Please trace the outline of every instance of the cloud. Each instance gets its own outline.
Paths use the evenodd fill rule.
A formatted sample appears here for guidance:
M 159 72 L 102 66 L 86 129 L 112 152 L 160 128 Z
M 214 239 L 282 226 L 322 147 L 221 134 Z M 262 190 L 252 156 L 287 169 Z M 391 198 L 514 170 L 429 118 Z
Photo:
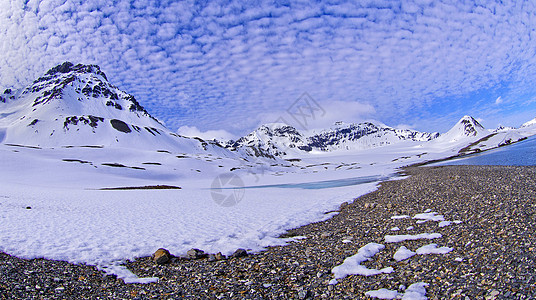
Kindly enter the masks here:
M 495 104 L 498 105 L 504 102 L 503 101 L 503 100 L 501 96 L 500 96 L 495 100 Z
M 521 106 L 524 100 L 536 96 L 536 36 L 534 32 L 536 5 L 533 1 L 494 2 L 478 5 L 469 2 L 451 4 L 436 0 L 420 1 L 397 1 L 291 3 L 265 2 L 247 4 L 234 0 L 203 3 L 194 1 L 169 2 L 117 1 L 43 0 L 0 4 L 0 84 L 4 87 L 23 87 L 55 65 L 66 60 L 100 65 L 112 83 L 135 96 L 147 109 L 174 129 L 187 125 L 205 130 L 225 128 L 234 133 L 248 131 L 267 115 L 277 115 L 305 91 L 331 110 L 330 103 L 342 102 L 324 119 L 330 122 L 339 118 L 354 120 L 366 115 L 390 124 L 413 124 L 429 115 L 440 113 L 453 115 L 465 101 L 479 101 L 468 97 L 476 92 L 500 87 L 509 104 Z
M 236 137 L 230 133 L 224 130 L 210 130 L 202 132 L 198 128 L 189 126 L 181 126 L 177 131 L 178 134 L 189 137 L 198 137 L 207 140 L 218 139 L 216 140 L 222 141 L 236 139 Z
M 357 102 L 333 101 L 326 101 L 320 102 L 307 93 L 303 93 L 292 102 L 290 102 L 284 107 L 280 107 L 277 109 L 272 109 L 268 112 L 260 115 L 260 118 L 256 119 L 257 126 L 267 123 L 284 123 L 292 126 L 300 130 L 312 130 L 324 128 L 331 126 L 336 122 L 357 123 L 372 118 L 375 112 L 373 105 Z

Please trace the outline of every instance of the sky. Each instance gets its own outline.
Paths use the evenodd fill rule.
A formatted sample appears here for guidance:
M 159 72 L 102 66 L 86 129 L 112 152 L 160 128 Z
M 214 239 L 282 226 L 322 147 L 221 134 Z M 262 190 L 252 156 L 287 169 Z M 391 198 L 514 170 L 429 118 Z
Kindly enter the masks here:
M 0 88 L 22 88 L 54 66 L 65 61 L 99 65 L 112 84 L 133 95 L 152 114 L 173 131 L 205 137 L 231 138 L 247 134 L 262 123 L 283 122 L 302 130 L 330 127 L 336 121 L 351 122 L 376 120 L 390 126 L 427 131 L 445 132 L 466 114 L 477 118 L 485 127 L 518 126 L 536 116 L 536 1 L 448 1 L 426 0 L 390 1 L 246 1 L 133 1 L 68 0 L 22 1 L 0 0 Z

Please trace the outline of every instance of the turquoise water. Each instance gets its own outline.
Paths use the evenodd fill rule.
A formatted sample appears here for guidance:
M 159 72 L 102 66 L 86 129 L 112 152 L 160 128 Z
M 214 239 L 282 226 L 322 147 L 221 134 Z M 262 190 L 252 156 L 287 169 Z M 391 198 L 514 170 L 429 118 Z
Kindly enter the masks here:
M 301 183 L 277 184 L 270 185 L 248 186 L 244 187 L 244 189 L 259 188 L 290 188 L 313 189 L 320 189 L 342 187 L 384 181 L 394 177 L 395 173 L 389 176 L 381 175 L 365 176 L 348 178 L 332 180 L 321 181 Z
M 524 166 L 532 166 L 536 165 L 536 136 L 532 136 L 525 140 L 514 144 L 487 151 L 481 153 L 468 156 L 464 158 L 441 162 L 433 165 L 501 165 Z

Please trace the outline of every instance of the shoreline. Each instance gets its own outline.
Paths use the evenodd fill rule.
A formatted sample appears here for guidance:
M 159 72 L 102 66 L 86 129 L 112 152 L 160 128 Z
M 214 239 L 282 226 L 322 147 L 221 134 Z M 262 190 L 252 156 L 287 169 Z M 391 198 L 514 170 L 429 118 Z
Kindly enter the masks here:
M 275 299 L 280 298 L 368 298 L 364 292 L 383 288 L 398 290 L 417 282 L 429 283 L 426 296 L 430 299 L 467 296 L 473 298 L 493 297 L 518 299 L 536 297 L 536 277 L 533 273 L 536 257 L 534 237 L 536 202 L 533 196 L 536 192 L 536 167 L 486 166 L 450 166 L 420 167 L 410 166 L 401 170 L 408 178 L 382 182 L 377 190 L 356 199 L 351 203 L 341 206 L 340 213 L 325 221 L 313 223 L 287 231 L 286 237 L 305 236 L 306 238 L 284 246 L 268 247 L 265 251 L 243 257 L 211 262 L 206 259 L 192 260 L 181 260 L 165 265 L 155 265 L 149 256 L 125 263 L 128 268 L 140 277 L 160 277 L 159 283 L 143 284 L 126 284 L 112 276 L 105 276 L 94 267 L 44 259 L 24 260 L 0 252 L 0 299 L 27 297 L 65 298 L 70 297 L 174 298 L 174 297 Z M 335 285 L 327 284 L 333 277 L 330 270 L 370 241 L 386 245 L 385 249 L 364 264 L 371 268 L 394 267 L 394 273 L 366 277 L 352 274 Z M 452 252 L 440 255 L 418 255 L 401 262 L 393 260 L 393 254 L 401 245 L 413 250 L 430 243 L 453 248 Z M 461 220 L 462 223 L 441 227 L 435 222 L 416 223 L 411 219 L 391 220 L 391 216 L 423 213 L 427 208 L 444 216 L 445 220 Z M 385 244 L 384 235 L 424 233 L 440 232 L 443 237 L 433 240 L 419 240 Z M 396 226 L 402 229 L 394 232 L 390 229 Z M 403 230 L 414 225 L 413 230 Z

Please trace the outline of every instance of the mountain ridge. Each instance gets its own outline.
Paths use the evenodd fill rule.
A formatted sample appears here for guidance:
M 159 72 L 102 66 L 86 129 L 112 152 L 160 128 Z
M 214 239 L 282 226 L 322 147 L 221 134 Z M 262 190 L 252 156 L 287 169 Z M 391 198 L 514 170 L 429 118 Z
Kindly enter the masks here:
M 338 121 L 333 127 L 314 133 L 306 134 L 289 125 L 281 123 L 264 124 L 249 134 L 234 141 L 225 142 L 226 147 L 234 151 L 242 151 L 251 155 L 269 157 L 283 157 L 294 154 L 303 154 L 317 151 L 326 152 L 344 150 L 364 150 L 392 144 L 402 141 L 429 141 L 438 137 L 440 133 L 428 133 L 405 129 L 397 129 L 381 124 L 374 124 L 370 122 L 344 124 Z
M 199 138 L 182 136 L 169 130 L 146 110 L 133 96 L 111 84 L 106 75 L 97 65 L 74 64 L 70 62 L 65 62 L 50 69 L 28 86 L 19 90 L 6 89 L 0 97 L 0 136 L 2 142 L 7 143 L 49 147 L 64 146 L 98 145 L 128 147 L 180 149 L 186 151 L 204 151 L 209 147 L 223 148 L 245 158 L 252 157 L 260 157 L 272 159 L 342 151 L 362 151 L 407 142 L 427 143 L 434 140 L 438 148 L 443 144 L 468 144 L 485 137 L 493 132 L 484 128 L 476 119 L 470 116 L 464 116 L 445 134 L 423 132 L 407 129 L 394 128 L 378 122 L 345 123 L 337 122 L 329 128 L 314 132 L 303 132 L 289 125 L 281 123 L 263 124 L 249 134 L 234 140 L 220 142 L 216 140 L 208 141 Z M 536 123 L 535 119 L 524 124 L 521 128 L 527 128 Z M 503 128 L 495 131 L 508 132 L 513 130 Z

